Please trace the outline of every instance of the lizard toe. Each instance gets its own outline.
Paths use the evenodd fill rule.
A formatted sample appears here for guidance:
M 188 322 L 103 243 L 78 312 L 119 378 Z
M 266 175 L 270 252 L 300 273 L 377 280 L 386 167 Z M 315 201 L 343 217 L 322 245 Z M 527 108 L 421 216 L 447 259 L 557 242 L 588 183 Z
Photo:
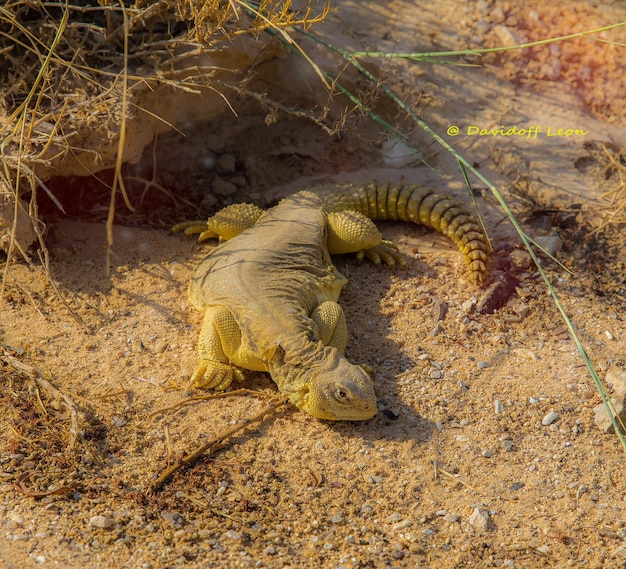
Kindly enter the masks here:
M 217 391 L 223 391 L 229 387 L 234 380 L 242 381 L 245 377 L 242 371 L 238 368 L 230 364 L 226 364 L 207 360 L 202 360 L 194 372 L 189 383 L 190 387 L 205 389 L 213 389 Z
M 377 265 L 383 263 L 389 266 L 397 264 L 404 267 L 407 263 L 405 255 L 399 251 L 393 242 L 385 240 L 374 247 L 360 251 L 356 256 L 361 259 L 365 256 L 373 263 Z

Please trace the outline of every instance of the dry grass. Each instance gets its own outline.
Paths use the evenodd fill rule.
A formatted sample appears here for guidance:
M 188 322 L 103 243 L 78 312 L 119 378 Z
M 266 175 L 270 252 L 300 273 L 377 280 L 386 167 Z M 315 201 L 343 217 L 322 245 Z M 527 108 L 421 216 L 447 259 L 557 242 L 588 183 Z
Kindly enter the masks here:
M 110 255 L 116 201 L 120 195 L 128 209 L 133 211 L 124 183 L 122 165 L 126 159 L 128 121 L 138 113 L 142 93 L 164 86 L 184 92 L 214 91 L 225 100 L 232 91 L 258 99 L 267 107 L 278 108 L 274 102 L 247 88 L 245 69 L 229 69 L 201 62 L 212 61 L 242 35 L 254 37 L 270 27 L 285 42 L 297 48 L 286 28 L 296 25 L 307 27 L 324 19 L 330 8 L 326 2 L 314 12 L 308 2 L 301 10 L 294 10 L 291 1 L 262 0 L 258 5 L 240 0 L 140 0 L 134 3 L 104 1 L 95 6 L 82 3 L 29 1 L 18 0 L 0 7 L 0 155 L 0 246 L 8 254 L 0 290 L 0 299 L 5 288 L 9 261 L 17 252 L 28 261 L 27 248 L 37 239 L 43 253 L 42 264 L 47 271 L 43 233 L 37 210 L 37 193 L 44 191 L 61 211 L 63 207 L 44 183 L 51 175 L 68 174 L 89 175 L 104 169 L 114 168 L 107 224 Z M 145 113 L 154 115 L 150 109 L 142 109 Z M 27 195 L 28 203 L 20 200 Z
M 4 441 L 2 450 L 32 456 L 62 456 L 71 457 L 78 451 L 78 447 L 88 451 L 94 459 L 99 459 L 99 455 L 93 446 L 85 440 L 84 431 L 87 422 L 79 405 L 64 392 L 56 387 L 52 378 L 46 378 L 39 370 L 23 362 L 5 349 L 4 355 L 0 356 L 0 372 L 4 389 L 0 400 L 5 411 L 1 422 L 4 430 L 8 435 Z

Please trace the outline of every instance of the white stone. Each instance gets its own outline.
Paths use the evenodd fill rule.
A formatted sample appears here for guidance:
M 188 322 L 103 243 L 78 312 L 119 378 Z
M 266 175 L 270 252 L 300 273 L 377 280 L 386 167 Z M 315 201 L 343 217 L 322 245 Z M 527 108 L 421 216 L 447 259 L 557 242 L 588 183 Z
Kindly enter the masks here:
M 115 525 L 115 520 L 109 517 L 101 515 L 97 515 L 90 518 L 89 524 L 90 526 L 105 529 L 109 529 Z
M 477 531 L 482 532 L 489 531 L 491 524 L 491 520 L 488 512 L 480 508 L 476 507 L 473 511 L 468 520 L 470 525 L 474 527 Z
M 546 426 L 550 425 L 556 421 L 559 417 L 559 414 L 552 410 L 542 419 L 542 425 Z

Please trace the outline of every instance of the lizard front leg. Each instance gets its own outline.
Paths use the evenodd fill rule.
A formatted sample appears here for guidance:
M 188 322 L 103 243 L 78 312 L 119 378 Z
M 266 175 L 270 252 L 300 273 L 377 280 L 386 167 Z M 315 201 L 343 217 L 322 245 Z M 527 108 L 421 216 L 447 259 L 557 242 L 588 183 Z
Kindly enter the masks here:
M 220 306 L 213 306 L 206 309 L 203 323 L 198 342 L 198 350 L 200 358 L 200 362 L 193 373 L 186 391 L 193 387 L 200 388 L 211 388 L 221 392 L 231 384 L 234 379 L 241 380 L 245 379 L 244 374 L 240 368 L 232 363 L 230 357 L 241 349 L 241 331 L 232 314 L 227 308 Z
M 251 203 L 237 203 L 226 207 L 220 210 L 206 221 L 189 221 L 176 224 L 171 230 L 175 232 L 183 231 L 186 235 L 199 234 L 198 242 L 202 242 L 212 238 L 218 238 L 222 241 L 228 240 L 254 225 L 265 211 L 261 208 Z
M 345 316 L 342 308 L 338 303 L 330 301 L 325 301 L 318 305 L 313 311 L 310 318 L 315 322 L 318 332 L 318 338 L 324 345 L 337 348 L 342 355 L 344 354 L 348 337 Z M 366 364 L 357 364 L 367 373 L 373 377 L 374 373 L 372 367 Z
M 337 348 L 342 355 L 345 351 L 347 340 L 347 328 L 344 313 L 342 308 L 338 303 L 330 301 L 325 301 L 315 307 L 310 317 L 315 322 L 318 332 L 318 338 L 324 345 Z

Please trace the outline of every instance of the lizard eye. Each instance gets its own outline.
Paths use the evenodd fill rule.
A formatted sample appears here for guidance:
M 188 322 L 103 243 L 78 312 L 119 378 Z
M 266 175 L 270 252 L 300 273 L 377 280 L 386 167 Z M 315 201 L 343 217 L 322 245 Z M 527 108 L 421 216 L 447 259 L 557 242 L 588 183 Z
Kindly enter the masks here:
M 348 391 L 342 388 L 338 388 L 335 392 L 335 396 L 337 400 L 341 402 L 346 403 L 350 401 L 350 396 Z

